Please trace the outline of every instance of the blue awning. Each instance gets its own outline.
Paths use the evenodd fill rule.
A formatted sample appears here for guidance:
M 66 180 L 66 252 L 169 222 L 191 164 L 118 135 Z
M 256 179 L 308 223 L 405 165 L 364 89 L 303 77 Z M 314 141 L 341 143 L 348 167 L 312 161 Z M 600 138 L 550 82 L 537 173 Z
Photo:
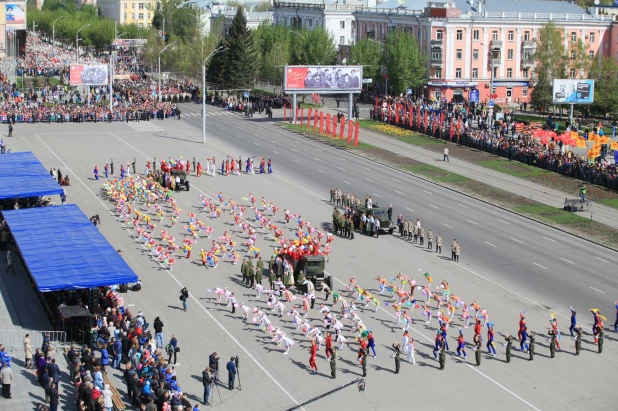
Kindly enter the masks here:
M 8 154 L 0 155 L 0 200 L 6 199 L 36 197 L 63 193 L 63 189 L 34 155 L 32 152 L 19 152 Z
M 45 207 L 3 211 L 3 215 L 13 235 L 26 264 L 38 288 L 42 292 L 86 288 L 136 282 L 137 276 L 124 260 L 76 205 Z

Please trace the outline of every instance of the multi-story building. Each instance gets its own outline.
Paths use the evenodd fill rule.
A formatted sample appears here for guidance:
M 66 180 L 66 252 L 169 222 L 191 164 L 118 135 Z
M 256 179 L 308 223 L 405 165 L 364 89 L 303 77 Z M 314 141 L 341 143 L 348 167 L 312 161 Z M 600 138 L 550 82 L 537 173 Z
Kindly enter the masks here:
M 98 0 L 98 2 L 102 16 L 110 18 L 122 24 L 135 24 L 139 27 L 150 27 L 153 19 L 157 1 L 155 0 Z
M 202 31 L 205 35 L 209 33 L 215 28 L 227 31 L 236 13 L 236 7 L 228 6 L 225 1 L 201 0 L 189 0 L 180 4 L 179 8 L 185 6 L 200 10 L 200 15 Z M 245 3 L 244 15 L 247 21 L 247 28 L 254 29 L 263 23 L 272 24 L 272 11 L 264 11 L 262 12 L 250 11 L 250 5 Z M 219 19 L 223 19 L 223 23 L 222 28 L 214 23 Z M 260 1 L 259 3 L 253 3 L 253 6 L 265 3 Z
M 581 40 L 590 59 L 615 54 L 611 51 L 615 48 L 618 53 L 618 34 L 611 36 L 613 17 L 589 12 L 567 1 L 523 0 L 456 0 L 448 2 L 428 2 L 424 0 L 392 0 L 370 8 L 359 7 L 355 13 L 353 32 L 355 40 L 370 38 L 383 43 L 389 32 L 396 28 L 408 30 L 416 36 L 422 48 L 428 56 L 427 68 L 428 80 L 424 87 L 425 97 L 446 98 L 460 96 L 466 99 L 479 94 L 481 102 L 489 100 L 490 95 L 497 95 L 496 104 L 516 104 L 530 101 L 531 91 L 531 80 L 534 64 L 531 58 L 535 50 L 539 30 L 550 21 L 563 31 L 564 44 L 569 52 Z M 586 74 L 570 70 L 568 77 L 576 78 Z M 489 90 L 493 78 L 494 90 Z

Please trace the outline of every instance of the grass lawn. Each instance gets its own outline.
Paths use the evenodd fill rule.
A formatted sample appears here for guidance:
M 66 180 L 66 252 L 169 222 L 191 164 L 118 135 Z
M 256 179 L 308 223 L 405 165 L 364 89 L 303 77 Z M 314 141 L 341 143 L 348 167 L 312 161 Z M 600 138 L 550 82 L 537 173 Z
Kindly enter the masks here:
M 317 131 L 313 131 L 313 129 L 311 126 L 308 130 L 305 125 L 302 126 L 298 124 L 290 124 L 286 122 L 279 122 L 278 125 L 288 129 L 292 131 L 296 132 L 313 137 L 317 139 L 326 143 L 340 147 L 357 150 L 375 149 L 375 147 L 369 144 L 359 141 L 358 146 L 354 146 L 353 141 L 349 144 L 347 142 L 347 133 L 346 131 L 343 141 L 338 138 L 335 139 L 331 137 L 321 134 Z
M 440 182 L 448 182 L 452 183 L 457 182 L 461 182 L 470 180 L 469 178 L 459 175 L 460 174 L 451 173 L 443 169 L 430 165 L 421 164 L 417 165 L 400 166 L 400 168 L 415 174 L 421 175 L 428 178 L 433 181 Z
M 614 208 L 618 208 L 618 199 L 602 199 L 600 200 L 596 200 L 600 203 L 607 206 Z
M 552 224 L 579 224 L 590 221 L 589 219 L 578 215 L 577 213 L 569 212 L 546 205 L 529 205 L 517 207 L 514 210 L 521 213 Z
M 537 167 L 533 167 L 523 163 L 504 160 L 490 160 L 488 161 L 482 161 L 475 163 L 481 166 L 503 173 L 522 178 L 541 176 L 552 173 Z
M 300 107 L 303 108 L 307 108 L 318 109 L 322 108 L 322 106 L 311 103 L 300 102 Z

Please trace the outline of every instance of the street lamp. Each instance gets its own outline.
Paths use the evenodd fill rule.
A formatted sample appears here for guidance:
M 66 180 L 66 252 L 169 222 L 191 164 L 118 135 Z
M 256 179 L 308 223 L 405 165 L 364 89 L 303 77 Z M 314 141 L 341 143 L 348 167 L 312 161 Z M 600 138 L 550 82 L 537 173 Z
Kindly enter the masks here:
M 57 21 L 65 17 L 63 16 L 61 16 L 56 19 L 55 20 L 52 25 L 52 44 L 56 45 L 55 44 L 55 25 Z
M 87 24 L 83 26 L 76 32 L 76 60 L 77 64 L 79 61 L 79 50 L 78 43 L 80 39 L 78 36 L 79 33 L 85 28 L 90 26 L 90 24 Z
M 206 142 L 206 63 L 213 55 L 223 51 L 226 49 L 223 47 L 219 47 L 210 53 L 205 59 L 203 63 L 202 70 L 202 81 L 203 85 L 202 92 L 202 143 L 205 144 Z
M 114 65 L 114 52 L 110 50 L 110 86 L 109 103 L 110 115 L 113 108 L 113 87 Z M 112 43 L 112 47 L 114 44 L 116 39 L 120 38 L 122 36 L 127 33 L 125 33 L 124 32 L 117 35 Z
M 168 45 L 163 48 L 159 54 L 158 59 L 158 63 L 159 83 L 159 102 L 163 101 L 162 100 L 161 80 L 161 54 L 169 47 L 175 44 L 178 41 L 174 41 Z

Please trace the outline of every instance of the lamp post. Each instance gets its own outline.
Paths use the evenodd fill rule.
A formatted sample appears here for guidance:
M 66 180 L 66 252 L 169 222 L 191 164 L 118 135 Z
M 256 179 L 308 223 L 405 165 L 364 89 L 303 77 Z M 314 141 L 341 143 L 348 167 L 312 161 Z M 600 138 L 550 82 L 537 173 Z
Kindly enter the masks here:
M 223 51 L 226 49 L 223 47 L 219 47 L 210 53 L 205 59 L 203 63 L 202 70 L 202 86 L 203 84 L 202 93 L 202 143 L 205 144 L 206 142 L 206 63 L 213 55 Z
M 85 28 L 90 26 L 90 24 L 87 24 L 83 26 L 76 32 L 76 61 L 78 64 L 79 60 L 79 52 L 78 43 L 80 39 L 78 36 L 81 31 Z
M 61 16 L 56 19 L 55 20 L 52 25 L 52 44 L 55 45 L 55 25 L 57 21 L 65 17 L 63 16 Z
M 110 84 L 109 103 L 110 115 L 113 108 L 113 87 L 114 65 L 114 52 L 110 50 Z M 112 47 L 114 44 L 115 40 L 119 38 L 125 34 L 124 32 L 115 37 L 114 41 L 112 43 Z
M 161 54 L 169 47 L 175 44 L 178 41 L 174 41 L 168 45 L 163 48 L 159 54 L 158 59 L 158 64 L 159 84 L 159 97 L 158 99 L 160 103 L 162 100 L 161 80 Z

